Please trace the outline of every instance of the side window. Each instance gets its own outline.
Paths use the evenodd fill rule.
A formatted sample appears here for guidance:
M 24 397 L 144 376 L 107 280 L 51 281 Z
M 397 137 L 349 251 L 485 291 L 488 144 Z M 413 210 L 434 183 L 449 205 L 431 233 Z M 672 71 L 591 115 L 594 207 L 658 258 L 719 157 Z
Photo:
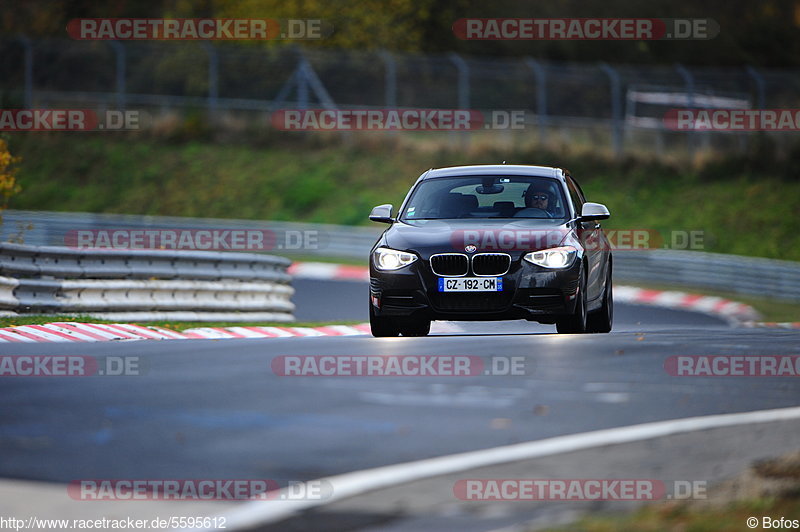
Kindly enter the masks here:
M 580 197 L 583 201 L 584 203 L 587 201 L 584 193 L 581 187 L 578 182 L 573 179 L 570 179 L 576 188 Z
M 578 187 L 574 181 L 569 177 L 567 177 L 567 183 L 570 197 L 576 211 L 575 215 L 579 216 L 582 211 L 582 207 L 585 202 L 583 195 Z

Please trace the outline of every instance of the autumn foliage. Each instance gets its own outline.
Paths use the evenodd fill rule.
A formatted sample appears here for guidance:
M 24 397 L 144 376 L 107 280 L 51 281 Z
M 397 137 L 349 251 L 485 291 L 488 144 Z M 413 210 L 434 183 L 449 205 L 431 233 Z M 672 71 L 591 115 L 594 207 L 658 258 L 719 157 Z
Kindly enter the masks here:
M 14 157 L 10 152 L 7 143 L 4 139 L 0 139 L 0 212 L 6 208 L 11 197 L 20 192 L 21 188 L 17 181 L 16 176 L 18 169 L 18 165 L 21 161 L 21 157 Z

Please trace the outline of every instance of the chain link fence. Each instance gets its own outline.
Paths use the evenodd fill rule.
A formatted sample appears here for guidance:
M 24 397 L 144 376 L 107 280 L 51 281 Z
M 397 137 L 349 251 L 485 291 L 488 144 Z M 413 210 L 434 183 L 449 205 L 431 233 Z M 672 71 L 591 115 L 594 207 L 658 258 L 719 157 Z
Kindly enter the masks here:
M 114 109 L 137 108 L 168 112 L 195 110 L 215 115 L 245 111 L 270 112 L 280 108 L 427 108 L 525 111 L 525 129 L 545 140 L 555 138 L 567 141 L 583 138 L 603 144 L 619 153 L 628 150 L 707 147 L 722 150 L 740 150 L 749 137 L 749 133 L 705 132 L 696 136 L 668 130 L 661 120 L 669 105 L 641 105 L 635 94 L 681 95 L 689 102 L 721 96 L 742 103 L 743 108 L 800 108 L 800 71 L 752 68 L 693 68 L 676 65 L 567 64 L 526 58 L 469 57 L 452 54 L 399 54 L 382 51 L 340 51 L 201 42 L 149 42 L 79 41 L 17 37 L 0 39 L 0 102 L 3 108 L 73 106 L 80 105 Z M 795 136 L 782 132 L 772 134 L 780 143 Z M 268 120 L 258 122 L 268 128 Z

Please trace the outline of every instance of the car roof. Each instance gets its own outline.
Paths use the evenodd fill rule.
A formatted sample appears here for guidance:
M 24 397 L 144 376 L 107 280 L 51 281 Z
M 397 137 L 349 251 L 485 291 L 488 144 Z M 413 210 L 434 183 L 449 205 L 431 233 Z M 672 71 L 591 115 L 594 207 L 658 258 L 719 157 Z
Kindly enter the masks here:
M 423 180 L 446 177 L 485 175 L 511 175 L 534 176 L 557 178 L 563 179 L 564 171 L 559 168 L 541 166 L 525 165 L 510 165 L 503 164 L 499 165 L 476 165 L 447 167 L 427 170 L 419 179 Z

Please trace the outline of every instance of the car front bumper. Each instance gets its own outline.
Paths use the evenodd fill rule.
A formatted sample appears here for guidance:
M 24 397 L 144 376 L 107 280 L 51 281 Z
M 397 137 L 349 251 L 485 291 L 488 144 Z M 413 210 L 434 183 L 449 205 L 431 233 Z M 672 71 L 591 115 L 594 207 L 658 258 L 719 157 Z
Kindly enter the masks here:
M 554 323 L 557 318 L 574 312 L 581 267 L 578 259 L 568 268 L 556 270 L 546 269 L 515 258 L 507 274 L 503 275 L 503 290 L 495 292 L 438 292 L 438 276 L 431 271 L 428 261 L 421 259 L 399 270 L 390 272 L 378 271 L 371 263 L 370 268 L 370 302 L 376 316 L 423 318 L 434 320 L 456 320 L 471 321 L 525 319 L 545 323 Z

